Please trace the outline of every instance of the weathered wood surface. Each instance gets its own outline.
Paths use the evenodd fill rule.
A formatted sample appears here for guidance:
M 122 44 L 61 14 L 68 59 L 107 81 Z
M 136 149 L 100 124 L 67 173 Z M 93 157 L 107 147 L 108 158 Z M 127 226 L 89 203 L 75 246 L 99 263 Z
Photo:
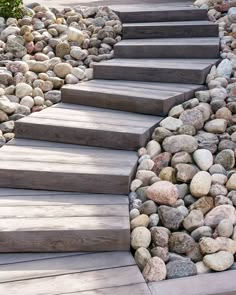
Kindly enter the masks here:
M 115 57 L 120 58 L 183 58 L 181 57 L 190 58 L 219 58 L 219 38 L 213 37 L 208 37 L 204 38 L 179 38 L 139 39 L 131 39 L 123 40 L 115 45 L 114 49 L 115 53 Z
M 123 23 L 148 22 L 176 21 L 199 20 L 207 20 L 207 9 L 196 9 L 195 7 L 188 5 L 184 3 L 177 3 L 170 5 L 169 3 L 163 4 L 154 4 L 149 5 L 142 4 L 130 5 L 111 5 L 110 7 L 118 14 L 120 18 Z
M 84 147 L 76 145 L 63 144 L 32 140 L 15 139 L 0 149 L 0 155 L 1 159 L 0 164 L 0 187 L 19 188 L 37 189 L 94 193 L 126 194 L 129 190 L 129 184 L 132 178 L 136 166 L 137 158 L 136 153 L 132 152 L 98 148 Z
M 62 88 L 62 101 L 67 103 L 94 106 L 102 108 L 108 108 L 131 112 L 163 116 L 167 114 L 171 107 L 184 101 L 192 97 L 195 91 L 203 89 L 203 85 L 179 84 L 159 83 L 141 82 L 117 80 L 98 80 L 98 79 L 74 85 L 68 85 Z
M 235 278 L 236 274 L 236 270 L 232 270 L 230 271 L 222 272 L 218 273 L 216 272 L 214 273 L 201 275 L 183 278 L 167 280 L 162 282 L 150 283 L 148 284 L 151 291 L 153 295 L 184 295 L 182 294 L 191 295 L 236 295 L 236 283 Z
M 151 38 L 175 38 L 179 37 L 182 38 L 205 37 L 218 37 L 218 25 L 208 21 L 184 21 L 180 22 L 161 22 L 127 23 L 123 24 L 123 39 L 135 39 L 144 38 L 142 39 Z
M 110 79 L 114 80 L 118 79 L 129 80 L 131 79 L 137 81 L 157 82 L 170 83 L 204 84 L 206 77 L 209 72 L 211 67 L 219 61 L 216 59 L 152 59 L 151 58 L 145 59 L 129 59 L 115 58 L 117 59 L 102 62 L 94 66 L 94 75 L 96 79 Z
M 61 103 L 53 107 L 48 108 L 40 112 L 34 113 L 16 122 L 15 131 L 17 138 L 23 138 L 34 139 L 76 144 L 102 147 L 129 150 L 136 150 L 140 147 L 144 146 L 150 137 L 153 131 L 162 118 L 157 117 L 111 110 L 105 110 L 93 107 L 73 105 L 73 109 L 67 104 Z
M 131 291 L 138 295 L 149 295 L 151 294 L 139 270 L 135 263 L 131 253 L 125 252 L 106 252 L 108 253 L 79 254 L 75 253 L 63 257 L 58 254 L 50 254 L 51 256 L 45 258 L 45 254 L 24 254 L 24 259 L 20 261 L 12 259 L 8 254 L 1 254 L 0 258 L 7 257 L 4 264 L 0 264 L 0 293 L 6 295 L 44 295 L 69 294 L 90 295 L 99 294 L 103 295 L 114 294 L 118 295 L 120 294 L 129 295 Z
M 45 251 L 49 252 L 62 251 L 97 251 L 128 250 L 130 246 L 129 230 L 128 197 L 108 195 L 101 197 L 99 202 L 99 195 L 82 195 L 74 194 L 68 196 L 68 194 L 50 195 L 46 192 L 38 192 L 35 196 L 32 190 L 29 195 L 23 196 L 21 190 L 14 190 L 12 195 L 10 190 L 0 189 L 0 229 L 1 233 L 0 242 L 0 252 L 41 252 Z M 111 204 L 116 197 L 115 204 Z

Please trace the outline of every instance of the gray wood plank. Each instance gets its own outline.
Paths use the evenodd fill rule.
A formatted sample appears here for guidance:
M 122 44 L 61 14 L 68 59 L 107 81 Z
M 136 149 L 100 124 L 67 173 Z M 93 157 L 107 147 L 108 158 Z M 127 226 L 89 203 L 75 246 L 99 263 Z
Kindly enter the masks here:
M 165 38 L 155 39 L 157 38 L 149 39 L 133 39 L 123 40 L 115 45 L 114 49 L 115 53 L 115 57 L 120 58 L 184 58 L 219 58 L 219 38 Z
M 127 267 L 123 267 L 104 270 L 95 271 L 63 275 L 43 278 L 31 279 L 21 281 L 11 282 L 5 283 L 0 285 L 0 290 L 2 294 L 7 295 L 23 295 L 54 295 L 58 294 L 78 292 L 117 287 L 136 284 L 143 283 L 143 278 L 137 267 L 138 266 L 131 266 Z
M 167 280 L 162 282 L 154 283 L 148 283 L 149 287 L 153 295 L 182 295 L 186 290 L 186 286 L 191 286 L 191 288 L 188 288 L 188 295 L 232 295 L 236 294 L 236 282 L 235 280 L 236 270 L 231 270 L 233 271 L 228 271 L 224 272 L 200 275 L 196 276 L 177 279 Z
M 1 160 L 0 165 L 0 187 L 35 189 L 78 192 L 93 193 L 107 193 L 126 194 L 129 190 L 129 184 L 133 176 L 137 161 L 137 157 L 136 153 L 118 151 L 95 148 L 80 148 L 79 146 L 60 144 L 49 144 L 48 142 L 24 140 L 16 140 L 4 146 L 0 151 Z
M 0 219 L 1 240 L 0 243 L 0 252 L 4 253 L 15 252 L 69 252 L 84 251 L 88 252 L 115 251 L 125 251 L 129 250 L 130 244 L 130 237 L 129 218 L 120 216 L 118 217 L 93 217 L 81 217 L 37 218 L 8 218 Z
M 157 81 L 161 82 L 180 83 L 189 83 L 204 84 L 206 76 L 209 72 L 211 67 L 218 62 L 218 60 L 210 59 L 150 59 L 121 59 L 121 58 L 99 63 L 94 66 L 94 74 L 96 79 L 111 79 L 113 80 L 118 79 L 129 80 L 132 76 L 132 80 L 139 81 L 146 81 L 153 82 Z
M 59 205 L 55 206 L 55 204 L 51 205 L 47 205 L 39 206 L 40 205 L 16 206 L 13 205 L 9 206 L 0 207 L 0 220 L 4 218 L 32 218 L 67 217 L 87 217 L 92 216 L 99 217 L 106 216 L 104 217 L 113 216 L 128 216 L 127 205 L 73 205 Z
M 40 278 L 52 276 L 56 276 L 71 273 L 79 273 L 97 270 L 129 266 L 136 265 L 133 257 L 131 253 L 127 252 L 106 252 L 102 253 L 95 253 L 80 255 L 71 255 L 65 256 L 65 253 L 61 254 L 62 256 L 40 259 L 25 261 L 4 265 L 0 265 L 0 283 L 11 282 L 36 278 Z M 31 254 L 32 257 L 39 254 Z M 1 255 L 7 255 L 6 253 Z
M 127 23 L 123 24 L 123 39 L 152 38 L 176 38 L 181 37 L 179 38 L 196 37 L 217 37 L 219 32 L 217 23 L 216 25 L 208 21 L 185 21 L 175 22 L 169 21 L 171 22 L 159 22 Z
M 139 5 L 141 4 L 133 5 L 112 5 L 111 8 L 118 14 L 121 19 L 123 23 L 128 22 L 137 22 L 170 21 L 193 20 L 202 20 L 207 19 L 207 11 L 204 9 L 197 9 L 193 7 L 185 5 L 177 5 L 177 3 L 171 6 L 167 4 L 165 5 L 154 5 L 156 4 L 148 5 Z

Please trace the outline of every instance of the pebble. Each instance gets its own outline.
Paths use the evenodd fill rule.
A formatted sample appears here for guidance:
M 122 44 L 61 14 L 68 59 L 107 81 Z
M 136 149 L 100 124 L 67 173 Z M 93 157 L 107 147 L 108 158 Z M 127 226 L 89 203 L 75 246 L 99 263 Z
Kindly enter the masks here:
M 154 201 L 150 200 L 149 200 L 145 202 L 141 205 L 140 209 L 140 213 L 143 214 L 149 215 L 153 214 L 157 212 L 157 207 Z
M 202 112 L 197 108 L 192 108 L 194 109 L 186 110 L 181 114 L 179 118 L 183 123 L 185 125 L 191 125 L 198 130 L 202 128 L 204 125 L 204 118 Z
M 215 164 L 219 164 L 223 166 L 226 169 L 224 170 L 229 170 L 233 168 L 235 165 L 235 158 L 234 153 L 233 151 L 229 149 L 225 149 L 217 154 L 215 158 Z
M 210 121 L 209 121 L 205 124 L 204 129 L 208 132 L 219 134 L 224 133 L 226 131 L 227 125 L 227 121 L 224 119 L 215 119 Z
M 169 250 L 178 254 L 185 254 L 193 249 L 193 248 L 196 244 L 196 243 L 192 237 L 186 233 L 182 232 L 174 232 L 170 235 L 169 242 Z
M 199 210 L 192 210 L 189 214 L 184 220 L 183 222 L 183 226 L 187 231 L 191 232 L 197 228 L 198 228 L 204 225 L 204 218 L 203 213 Z
M 163 247 L 167 247 L 168 246 L 169 236 L 169 230 L 167 228 L 161 227 L 154 227 L 150 229 L 151 233 L 152 242 L 153 242 L 155 246 Z
M 132 230 L 138 227 L 147 227 L 149 223 L 149 217 L 147 215 L 143 214 L 140 215 L 131 220 L 130 227 L 131 225 L 131 230 Z
M 147 153 L 151 158 L 153 158 L 161 153 L 161 148 L 160 144 L 156 141 L 155 140 L 151 140 L 147 145 L 146 147 Z
M 226 186 L 229 191 L 234 190 L 236 190 L 236 173 L 233 173 L 230 177 L 226 184 Z

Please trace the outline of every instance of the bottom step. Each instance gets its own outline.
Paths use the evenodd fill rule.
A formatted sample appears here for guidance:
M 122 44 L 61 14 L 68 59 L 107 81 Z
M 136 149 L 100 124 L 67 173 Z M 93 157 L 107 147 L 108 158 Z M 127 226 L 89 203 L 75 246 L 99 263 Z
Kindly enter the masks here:
M 70 254 L 66 253 L 58 254 L 16 254 L 12 255 L 4 254 L 0 254 L 0 293 L 6 295 L 53 295 L 57 294 L 64 295 L 111 295 L 109 294 L 118 295 L 122 294 L 127 295 L 133 294 L 140 295 L 151 295 L 151 294 L 131 254 L 127 252 L 111 252 L 109 253 L 100 253 L 86 254 L 76 253 Z
M 129 250 L 130 246 L 130 232 L 128 208 L 128 196 L 106 195 L 99 195 L 55 192 L 27 190 L 7 189 L 2 188 L 0 191 L 0 252 L 45 252 L 78 251 L 118 251 Z

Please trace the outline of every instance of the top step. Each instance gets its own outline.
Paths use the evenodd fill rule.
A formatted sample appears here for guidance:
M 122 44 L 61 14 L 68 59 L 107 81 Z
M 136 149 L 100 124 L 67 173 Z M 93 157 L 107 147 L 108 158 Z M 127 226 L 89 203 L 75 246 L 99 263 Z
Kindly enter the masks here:
M 110 6 L 119 16 L 123 23 L 142 22 L 158 22 L 177 21 L 200 20 L 207 20 L 207 9 L 202 9 L 196 8 L 190 5 L 174 3 L 175 4 L 161 4 L 157 5 L 157 4 L 148 5 L 144 4 L 132 5 L 118 5 Z

